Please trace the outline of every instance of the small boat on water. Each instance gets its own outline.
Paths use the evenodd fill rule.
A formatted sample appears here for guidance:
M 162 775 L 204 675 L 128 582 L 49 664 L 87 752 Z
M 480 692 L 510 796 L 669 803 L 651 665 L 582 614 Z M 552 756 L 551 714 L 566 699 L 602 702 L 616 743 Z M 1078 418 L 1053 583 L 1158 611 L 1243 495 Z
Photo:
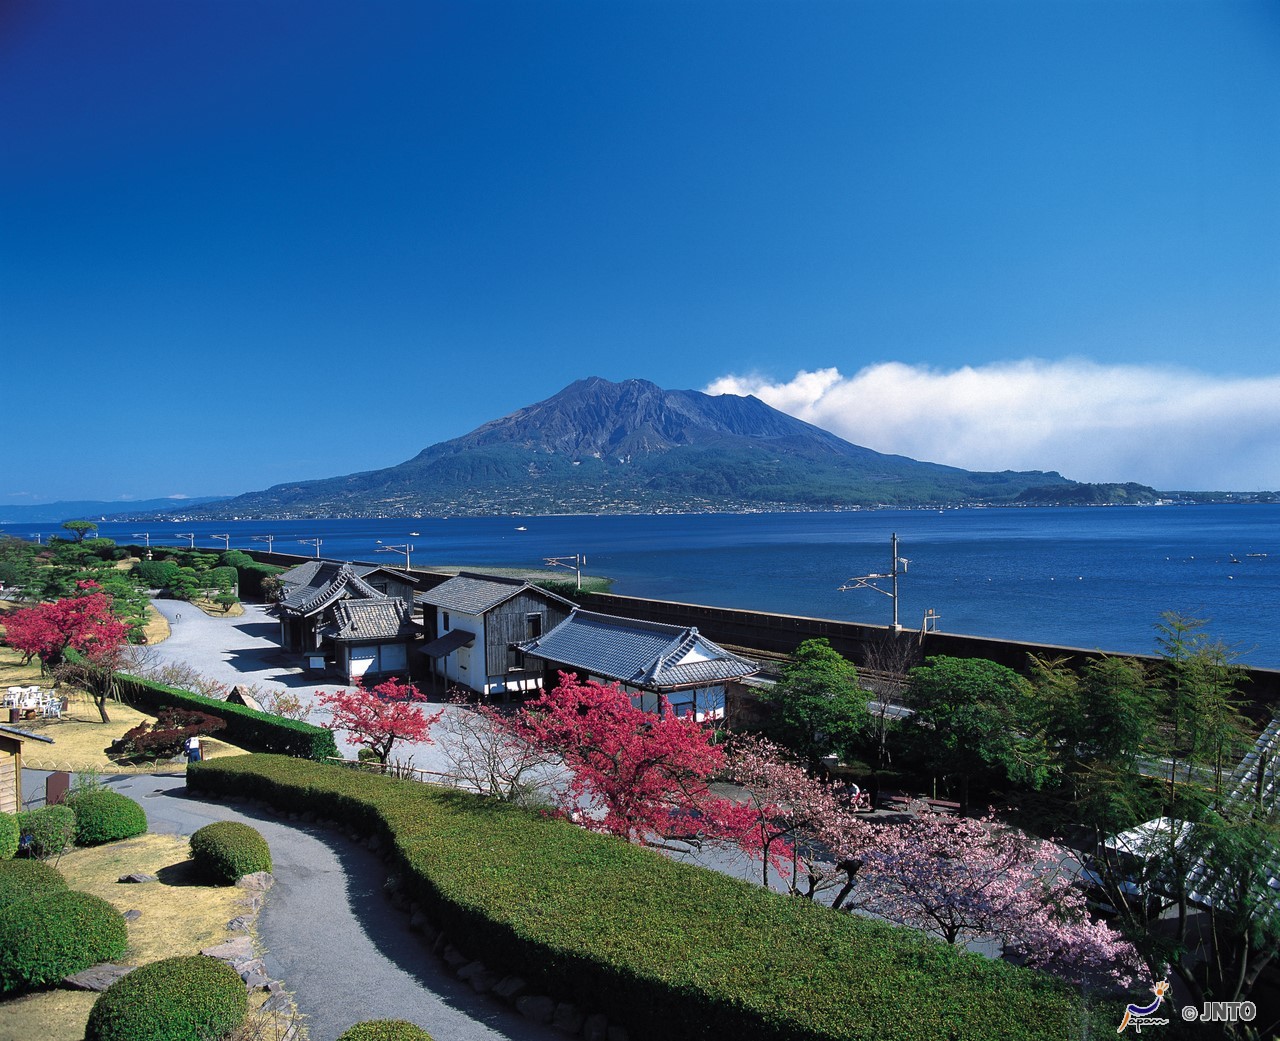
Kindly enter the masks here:
M 520 531 L 526 531 L 528 530 L 526 526 L 520 525 L 522 526 L 517 526 L 515 530 Z

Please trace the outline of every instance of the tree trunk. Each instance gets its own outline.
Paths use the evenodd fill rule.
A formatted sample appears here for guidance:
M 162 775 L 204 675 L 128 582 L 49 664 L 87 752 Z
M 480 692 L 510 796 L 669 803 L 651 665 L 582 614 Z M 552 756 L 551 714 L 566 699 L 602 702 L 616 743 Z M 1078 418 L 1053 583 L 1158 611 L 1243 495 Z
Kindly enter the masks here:
M 93 694 L 94 698 L 95 704 L 98 709 L 102 723 L 109 724 L 111 721 L 108 714 L 106 706 L 107 696 L 106 692 Z

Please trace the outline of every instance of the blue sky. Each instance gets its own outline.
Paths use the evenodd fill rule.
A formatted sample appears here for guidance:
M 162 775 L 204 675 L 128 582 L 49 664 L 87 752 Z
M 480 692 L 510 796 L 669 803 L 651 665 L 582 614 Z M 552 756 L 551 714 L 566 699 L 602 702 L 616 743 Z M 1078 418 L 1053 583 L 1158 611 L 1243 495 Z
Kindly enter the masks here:
M 745 2 L 476 2 L 277 0 L 17 0 L 0 8 L 0 341 L 4 349 L 5 450 L 0 455 L 0 504 L 231 493 L 393 464 L 590 375 L 645 378 L 666 387 L 748 392 L 871 448 L 977 469 L 1052 468 L 1079 480 L 1135 480 L 1165 488 L 1280 489 L 1280 7 L 1271 2 Z

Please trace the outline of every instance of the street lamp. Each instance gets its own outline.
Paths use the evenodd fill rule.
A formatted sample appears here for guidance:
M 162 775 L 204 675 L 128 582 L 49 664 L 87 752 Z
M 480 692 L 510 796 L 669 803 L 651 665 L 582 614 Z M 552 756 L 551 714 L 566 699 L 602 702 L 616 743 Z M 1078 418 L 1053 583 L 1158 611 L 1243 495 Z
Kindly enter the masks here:
M 189 547 L 194 548 L 195 533 L 179 533 L 175 536 L 178 538 L 187 538 L 189 541 Z
M 134 533 L 130 536 L 133 538 L 143 538 L 145 541 L 145 546 L 150 549 L 150 537 L 149 533 Z
M 274 535 L 266 535 L 262 536 L 252 536 L 251 541 L 263 541 L 267 543 L 268 549 L 268 553 L 272 553 L 273 551 L 272 545 L 275 537 Z
M 586 563 L 586 555 L 578 554 L 568 556 L 543 558 L 545 565 L 551 567 L 559 566 L 570 570 L 574 570 L 576 575 L 576 588 L 581 591 L 581 572 Z
M 405 544 L 403 545 L 380 545 L 376 552 L 390 552 L 403 553 L 405 558 L 405 570 L 410 570 L 410 555 L 414 548 L 413 544 Z
M 224 551 L 229 551 L 229 534 L 214 534 L 207 536 L 212 540 L 220 539 L 224 541 Z
M 315 538 L 311 539 L 301 539 L 297 541 L 301 544 L 312 545 L 316 548 L 315 556 L 318 560 L 320 556 L 320 550 L 323 540 L 319 538 Z

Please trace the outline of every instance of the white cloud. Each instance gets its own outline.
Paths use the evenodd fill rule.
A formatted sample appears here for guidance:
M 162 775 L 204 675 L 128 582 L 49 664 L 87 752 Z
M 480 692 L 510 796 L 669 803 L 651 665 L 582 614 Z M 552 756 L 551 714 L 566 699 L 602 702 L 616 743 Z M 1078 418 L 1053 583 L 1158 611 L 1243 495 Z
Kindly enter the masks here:
M 897 363 L 876 364 L 847 377 L 834 368 L 799 372 L 786 384 L 755 375 L 720 377 L 707 387 L 707 393 L 752 394 L 774 407 L 876 451 L 978 470 L 1054 470 L 1080 481 L 1134 481 L 1163 489 L 1248 491 L 1280 488 L 1280 377 L 1228 378 L 1183 369 L 1105 364 L 1076 359 L 1045 361 L 1035 359 L 945 371 Z

